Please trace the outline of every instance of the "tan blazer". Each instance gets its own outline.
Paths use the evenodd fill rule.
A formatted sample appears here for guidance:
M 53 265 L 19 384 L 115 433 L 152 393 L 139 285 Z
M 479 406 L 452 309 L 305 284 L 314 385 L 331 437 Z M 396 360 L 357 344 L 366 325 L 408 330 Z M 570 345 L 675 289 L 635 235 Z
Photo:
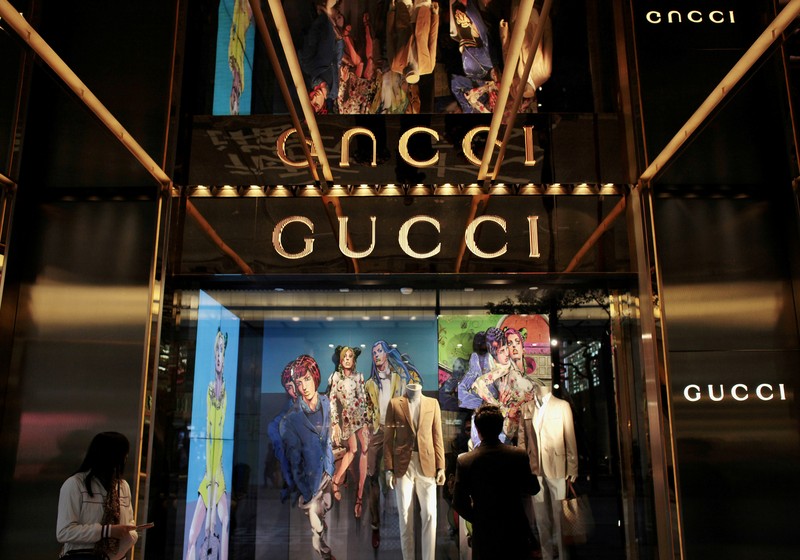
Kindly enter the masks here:
M 411 13 L 408 6 L 399 1 L 397 6 L 390 9 L 387 15 L 387 34 L 389 38 L 387 49 L 392 71 L 402 74 L 410 63 L 415 66 L 415 70 L 419 75 L 432 73 L 436 64 L 439 18 L 439 8 L 438 3 L 434 2 L 430 5 L 421 5 L 412 9 L 416 10 L 416 21 L 412 30 Z
M 445 468 L 440 406 L 436 399 L 420 395 L 421 400 L 420 405 L 419 426 L 415 429 L 411 418 L 407 396 L 402 396 L 391 400 L 388 408 L 385 428 L 384 451 L 385 468 L 394 472 L 395 477 L 401 477 L 406 473 L 416 441 L 423 475 L 429 477 L 436 477 L 437 470 Z
M 577 477 L 578 473 L 577 449 L 572 412 L 568 402 L 551 395 L 544 411 L 545 416 L 538 431 L 535 427 L 534 420 L 537 409 L 535 399 L 526 403 L 520 408 L 521 421 L 517 445 L 527 452 L 531 469 L 534 474 L 550 478 L 565 478 L 569 476 Z

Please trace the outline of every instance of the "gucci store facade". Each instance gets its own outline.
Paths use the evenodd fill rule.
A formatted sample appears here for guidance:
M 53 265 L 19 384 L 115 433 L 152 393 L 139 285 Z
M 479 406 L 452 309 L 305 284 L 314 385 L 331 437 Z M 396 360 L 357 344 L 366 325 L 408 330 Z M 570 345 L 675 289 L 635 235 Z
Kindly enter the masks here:
M 341 559 L 473 558 L 473 526 L 456 512 L 456 458 L 480 445 L 472 414 L 485 401 L 502 407 L 504 442 L 525 447 L 544 490 L 525 501 L 529 524 L 496 534 L 498 547 L 524 533 L 533 558 L 795 558 L 800 546 L 792 515 L 799 498 L 800 212 L 798 208 L 796 110 L 799 2 L 541 1 L 484 0 L 299 2 L 219 0 L 125 4 L 0 0 L 0 65 L 4 72 L 0 150 L 2 285 L 0 308 L 1 467 L 0 543 L 11 557 L 52 559 L 61 549 L 54 535 L 59 487 L 77 468 L 93 433 L 114 429 L 132 441 L 127 467 L 137 523 L 153 522 L 130 551 L 132 558 Z M 415 452 L 405 467 L 400 413 L 422 393 Z M 571 491 L 592 515 L 581 532 L 561 510 Z M 561 437 L 551 445 L 542 434 L 551 421 Z

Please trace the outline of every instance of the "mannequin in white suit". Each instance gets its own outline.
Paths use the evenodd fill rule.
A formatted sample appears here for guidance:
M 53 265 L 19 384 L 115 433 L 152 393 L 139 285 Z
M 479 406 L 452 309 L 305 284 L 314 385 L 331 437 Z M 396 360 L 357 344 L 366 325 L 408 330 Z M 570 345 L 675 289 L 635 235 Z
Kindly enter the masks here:
M 552 395 L 548 380 L 538 384 L 535 398 L 521 407 L 521 427 L 518 439 L 518 446 L 527 452 L 531 469 L 538 478 L 542 491 L 533 497 L 533 505 L 542 552 L 542 560 L 552 560 L 554 550 L 557 546 L 559 560 L 567 560 L 567 552 L 564 547 L 561 535 L 561 500 L 566 497 L 566 481 L 574 482 L 578 475 L 577 447 L 572 412 L 569 403 Z

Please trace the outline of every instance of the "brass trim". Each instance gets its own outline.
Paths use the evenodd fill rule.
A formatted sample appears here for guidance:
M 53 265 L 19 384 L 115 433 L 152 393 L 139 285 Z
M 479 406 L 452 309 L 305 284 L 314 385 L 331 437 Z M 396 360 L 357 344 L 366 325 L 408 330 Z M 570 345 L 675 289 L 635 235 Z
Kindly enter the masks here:
M 148 154 L 122 125 L 49 45 L 11 4 L 6 0 L 0 0 L 0 15 L 23 41 L 41 58 L 118 140 L 123 145 L 160 185 L 168 187 L 171 183 L 171 179 L 166 173 Z
M 760 58 L 793 22 L 800 14 L 800 0 L 791 0 L 767 27 L 694 113 L 640 176 L 638 185 L 649 185 L 663 170 L 684 144 L 693 137 L 694 133 L 703 125 L 709 116 L 717 107 L 736 87 L 742 79 Z
M 513 130 L 513 126 L 522 101 L 522 89 L 526 83 L 521 79 L 518 86 L 519 90 L 516 92 L 512 103 L 512 107 L 508 114 L 508 120 L 505 124 L 505 130 L 500 146 L 492 175 L 492 178 L 496 178 L 499 174 L 509 140 Z M 546 22 L 549 17 L 552 0 L 545 0 L 543 4 L 538 25 L 530 48 L 531 55 L 526 61 L 523 76 L 527 76 L 531 71 L 534 59 L 543 35 Z M 525 164 L 529 166 L 529 161 L 535 162 L 532 151 L 532 143 L 526 142 L 526 159 Z M 525 25 L 522 28 L 523 39 L 524 33 L 530 18 L 530 13 Z M 526 136 L 532 133 L 532 126 L 529 130 L 524 126 Z M 509 67 L 507 61 L 504 68 L 516 68 L 516 62 L 514 67 Z M 520 23 L 518 20 L 515 24 L 515 32 Z
M 280 0 L 268 0 L 270 10 L 289 68 L 292 79 L 297 90 L 300 94 L 298 97 L 300 105 L 315 147 L 320 147 L 317 151 L 317 157 L 322 168 L 323 182 L 333 182 L 333 175 L 325 151 L 315 114 L 311 106 L 308 96 L 304 94 L 306 88 L 299 60 L 289 32 L 289 26 Z M 260 19 L 264 20 L 259 3 L 255 0 L 249 0 L 255 14 L 261 14 Z M 266 42 L 269 37 L 263 30 L 262 34 Z M 276 70 L 281 67 L 275 66 Z M 281 74 L 278 70 L 277 74 Z
M 664 413 L 662 405 L 662 392 L 669 403 L 669 391 L 662 391 L 662 380 L 660 375 L 659 360 L 666 369 L 666 340 L 660 352 L 657 344 L 659 333 L 656 323 L 654 309 L 654 297 L 650 264 L 657 260 L 657 256 L 650 253 L 647 240 L 647 232 L 653 225 L 647 223 L 644 198 L 650 195 L 634 188 L 629 195 L 631 199 L 628 215 L 638 278 L 638 301 L 637 308 L 641 332 L 642 366 L 644 376 L 649 442 L 649 454 L 651 465 L 658 554 L 659 558 L 684 558 L 682 542 L 682 523 L 677 490 L 674 494 L 676 503 L 673 508 L 670 497 L 670 461 L 667 456 L 667 443 L 673 450 L 671 415 L 664 423 Z M 672 477 L 677 486 L 677 469 L 672 469 Z M 673 536 L 677 537 L 677 551 L 673 542 Z M 665 376 L 663 383 L 668 384 Z
M 488 181 L 495 176 L 489 176 L 488 168 L 492 158 L 494 146 L 502 123 L 511 86 L 515 78 L 519 55 L 524 39 L 525 31 L 534 7 L 534 0 L 522 0 L 518 8 L 516 20 L 509 45 L 507 58 L 504 62 L 504 66 L 507 70 L 502 76 L 494 111 L 492 117 L 485 148 L 477 178 L 479 182 Z M 546 0 L 546 4 L 550 1 Z
M 274 70 L 281 92 L 283 98 L 288 110 L 294 127 L 300 138 L 301 147 L 313 177 L 315 181 L 320 181 L 319 172 L 312 156 L 314 155 L 310 149 L 298 115 L 293 103 L 285 77 L 280 69 L 280 64 L 259 1 L 255 0 L 250 0 L 250 4 L 257 27 L 265 46 L 271 64 Z
M 210 224 L 187 198 L 186 203 L 186 214 L 192 217 L 197 223 L 200 228 L 211 240 L 215 244 L 227 255 L 231 257 L 244 274 L 253 274 L 252 268 L 230 247 L 226 244 Z
M 574 271 L 580 262 L 589 250 L 612 225 L 616 220 L 624 211 L 626 207 L 626 198 L 623 197 L 618 203 L 598 226 L 571 260 L 567 267 L 564 269 L 564 273 L 568 273 Z

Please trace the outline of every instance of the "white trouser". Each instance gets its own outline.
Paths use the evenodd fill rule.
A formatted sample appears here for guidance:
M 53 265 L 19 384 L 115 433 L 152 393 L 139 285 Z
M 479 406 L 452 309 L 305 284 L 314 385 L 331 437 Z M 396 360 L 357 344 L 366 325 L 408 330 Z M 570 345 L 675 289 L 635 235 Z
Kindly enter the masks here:
M 395 480 L 395 491 L 399 515 L 399 519 L 402 555 L 404 560 L 414 560 L 415 556 L 414 521 L 414 496 L 415 492 L 420 504 L 422 532 L 421 547 L 423 560 L 434 560 L 435 552 L 435 537 L 437 510 L 436 489 L 435 477 L 427 477 L 422 474 L 418 452 L 413 452 L 408 469 L 403 476 Z
M 549 478 L 538 476 L 541 489 L 532 499 L 541 548 L 542 560 L 552 560 L 554 548 L 558 547 L 558 556 L 560 560 L 567 560 L 567 555 L 561 535 L 562 501 L 566 494 L 566 478 Z

